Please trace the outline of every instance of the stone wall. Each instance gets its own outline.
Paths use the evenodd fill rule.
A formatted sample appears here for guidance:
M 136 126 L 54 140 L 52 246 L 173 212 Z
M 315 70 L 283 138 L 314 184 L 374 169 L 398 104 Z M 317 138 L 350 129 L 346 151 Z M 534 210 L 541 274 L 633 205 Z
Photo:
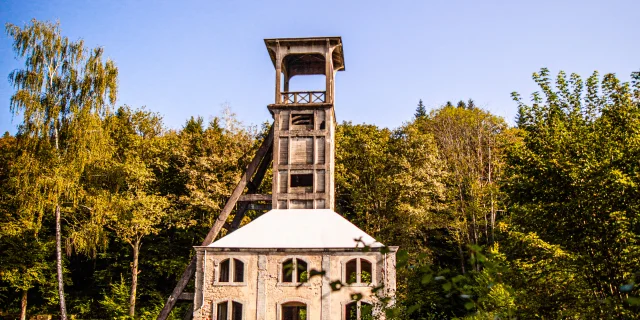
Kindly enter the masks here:
M 212 319 L 215 306 L 218 302 L 232 300 L 243 304 L 243 320 L 270 320 L 281 319 L 281 305 L 288 302 L 299 302 L 307 305 L 307 320 L 335 320 L 344 318 L 345 305 L 352 301 L 351 295 L 361 293 L 364 301 L 374 304 L 376 300 L 371 293 L 372 287 L 384 283 L 386 294 L 395 294 L 395 250 L 386 254 L 380 252 L 342 251 L 334 249 L 312 250 L 291 249 L 281 250 L 257 250 L 226 251 L 215 248 L 196 247 L 198 259 L 196 275 L 196 292 L 194 298 L 194 319 Z M 332 291 L 330 283 L 337 280 L 346 283 L 345 266 L 348 261 L 355 258 L 361 258 L 371 262 L 373 267 L 372 284 L 354 284 L 344 287 L 337 291 Z M 307 283 L 282 283 L 282 263 L 291 258 L 297 258 L 306 261 L 308 270 L 324 270 L 329 269 L 325 276 L 312 276 Z M 223 284 L 216 281 L 220 266 L 220 262 L 230 257 L 245 262 L 244 282 Z

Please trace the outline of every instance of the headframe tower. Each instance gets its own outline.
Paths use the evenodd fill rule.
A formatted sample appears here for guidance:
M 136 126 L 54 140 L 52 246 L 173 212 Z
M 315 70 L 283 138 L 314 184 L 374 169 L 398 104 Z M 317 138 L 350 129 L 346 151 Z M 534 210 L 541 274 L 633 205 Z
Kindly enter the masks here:
M 342 42 L 340 37 L 320 37 L 316 38 L 295 38 L 265 39 L 265 43 L 276 71 L 275 84 L 275 102 L 267 106 L 274 118 L 272 209 L 334 209 L 335 197 L 334 171 L 335 145 L 335 131 L 336 125 L 334 108 L 335 96 L 335 76 L 337 72 L 345 70 Z M 325 91 L 289 91 L 289 85 L 291 78 L 305 75 L 325 75 Z

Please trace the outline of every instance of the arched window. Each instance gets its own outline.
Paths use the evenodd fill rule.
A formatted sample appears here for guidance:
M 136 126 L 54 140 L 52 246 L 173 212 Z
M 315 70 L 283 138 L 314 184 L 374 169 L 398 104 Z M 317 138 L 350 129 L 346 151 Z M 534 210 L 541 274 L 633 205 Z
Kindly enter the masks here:
M 218 303 L 214 309 L 215 313 L 213 319 L 220 320 L 243 320 L 243 307 L 242 303 L 234 301 L 223 301 Z
M 304 283 L 308 281 L 308 267 L 307 263 L 303 260 L 299 258 L 292 258 L 285 260 L 282 264 L 282 279 L 281 277 L 283 283 Z
M 347 262 L 345 268 L 345 282 L 349 284 L 371 284 L 373 281 L 372 275 L 373 275 L 371 262 L 365 259 L 361 258 L 355 258 Z
M 220 264 L 219 269 L 218 282 L 222 283 L 237 282 L 244 282 L 244 264 L 241 260 L 237 259 L 230 259 L 223 260 Z
M 306 304 L 298 302 L 290 302 L 282 305 L 281 315 L 282 315 L 281 320 L 307 320 L 307 309 Z
M 345 306 L 345 313 L 344 320 L 373 320 L 373 306 L 367 302 L 359 301 L 353 301 Z

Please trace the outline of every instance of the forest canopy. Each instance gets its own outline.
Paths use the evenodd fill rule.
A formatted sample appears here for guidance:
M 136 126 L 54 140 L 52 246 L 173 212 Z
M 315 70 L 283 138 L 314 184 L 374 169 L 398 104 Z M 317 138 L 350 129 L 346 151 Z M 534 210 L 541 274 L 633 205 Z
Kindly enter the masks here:
M 518 113 L 514 126 L 468 99 L 429 108 L 419 101 L 414 116 L 398 128 L 381 128 L 371 124 L 339 123 L 336 134 L 336 211 L 381 242 L 402 248 L 398 255 L 398 288 L 396 305 L 386 311 L 389 319 L 460 319 L 597 318 L 640 319 L 640 72 L 631 72 L 631 82 L 622 82 L 613 74 L 582 76 L 540 69 L 532 78 L 539 88 L 535 93 L 512 94 Z M 271 125 L 246 126 L 229 110 L 208 120 L 194 115 L 179 129 L 167 129 L 161 115 L 143 107 L 116 105 L 118 69 L 115 62 L 104 58 L 102 48 L 87 48 L 82 41 L 72 41 L 62 35 L 58 24 L 33 21 L 21 27 L 9 24 L 5 27 L 24 66 L 8 75 L 14 93 L 8 104 L 19 123 L 16 135 L 5 133 L 0 139 L 0 317 L 19 318 L 40 314 L 61 316 L 64 312 L 77 319 L 154 319 L 193 254 L 213 224 Z M 180 320 L 187 307 L 179 304 L 170 316 Z M 246 224 L 263 212 L 251 210 L 241 223 Z M 268 194 L 270 181 L 260 187 Z

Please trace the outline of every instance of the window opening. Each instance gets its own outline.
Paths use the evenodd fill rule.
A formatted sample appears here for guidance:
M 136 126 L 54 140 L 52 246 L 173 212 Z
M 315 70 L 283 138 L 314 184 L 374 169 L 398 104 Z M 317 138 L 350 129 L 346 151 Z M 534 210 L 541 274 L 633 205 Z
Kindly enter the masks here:
M 313 174 L 292 174 L 291 177 L 291 187 L 312 187 L 313 185 Z
M 222 261 L 220 265 L 219 280 L 219 282 L 229 282 L 230 264 L 230 259 L 225 259 L 227 260 Z
M 228 320 L 228 302 L 226 301 L 217 304 L 217 315 L 216 319 L 219 320 Z
M 360 301 L 353 301 L 345 306 L 345 320 L 373 320 L 373 306 L 368 303 Z
M 237 259 L 226 259 L 220 263 L 218 282 L 224 283 L 233 282 L 244 282 L 244 264 L 241 260 Z
M 308 273 L 307 264 L 304 260 L 296 258 L 292 258 L 287 260 L 283 262 L 282 267 L 282 283 L 293 283 L 295 278 L 295 282 L 299 283 L 303 283 L 308 281 Z
M 313 114 L 292 114 L 291 117 L 291 129 L 296 130 L 306 129 L 307 130 L 313 130 L 314 128 L 314 121 Z
M 225 301 L 217 304 L 215 319 L 218 320 L 242 320 L 243 310 L 243 304 L 235 301 Z M 229 311 L 229 306 L 231 308 Z
M 282 282 L 292 282 L 293 280 L 293 259 L 287 259 L 283 264 L 282 272 L 283 272 L 282 278 Z
M 372 263 L 364 259 L 360 258 L 356 258 L 351 260 L 346 263 L 345 269 L 346 283 L 351 284 L 372 284 Z
M 243 282 L 244 280 L 244 264 L 242 261 L 235 259 L 234 260 L 234 282 Z
M 243 307 L 241 303 L 237 302 L 233 301 L 235 302 L 232 302 L 232 319 L 230 320 L 242 320 L 242 317 Z
M 360 304 L 361 304 L 360 309 L 360 320 L 373 320 L 373 307 L 371 304 L 364 302 L 361 301 Z
M 282 304 L 282 320 L 307 320 L 307 310 L 306 305 L 301 303 L 294 302 L 292 303 Z
M 349 261 L 346 265 L 346 277 L 347 281 L 345 281 L 349 284 L 358 282 L 357 281 L 357 259 L 354 259 Z
M 372 279 L 372 266 L 370 262 L 366 260 L 362 259 L 361 258 L 360 265 L 361 263 L 360 279 L 360 283 L 363 283 L 370 284 Z
M 307 282 L 308 278 L 307 265 L 307 263 L 301 260 L 297 259 L 296 258 L 297 270 L 297 282 L 302 283 Z
M 355 301 L 346 305 L 346 319 L 349 320 L 358 320 L 357 309 L 357 302 Z

